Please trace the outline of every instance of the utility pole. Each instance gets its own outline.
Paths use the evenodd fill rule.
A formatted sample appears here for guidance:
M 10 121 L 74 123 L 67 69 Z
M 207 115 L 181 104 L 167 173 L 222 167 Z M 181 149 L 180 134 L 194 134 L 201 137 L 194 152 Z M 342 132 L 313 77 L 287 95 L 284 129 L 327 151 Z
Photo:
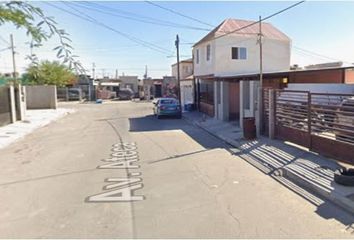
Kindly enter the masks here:
M 179 37 L 177 33 L 176 37 L 175 44 L 177 51 L 177 78 L 178 92 L 178 96 L 179 100 L 178 98 L 180 105 L 180 115 L 182 115 L 182 109 L 181 96 L 180 79 L 179 61 Z
M 95 67 L 96 67 L 95 63 L 92 63 L 92 78 L 95 79 Z
M 258 99 L 257 103 L 258 107 L 258 121 L 257 136 L 261 136 L 260 135 L 262 128 L 263 118 L 262 120 L 263 112 L 263 58 L 262 39 L 262 20 L 260 15 L 259 18 L 259 48 L 260 56 L 259 61 L 260 59 L 259 65 L 260 67 L 259 71 L 260 71 L 259 75 L 260 79 L 259 89 L 257 90 L 258 94 Z
M 146 64 L 145 67 L 145 71 L 143 79 L 143 86 L 144 96 L 145 100 L 150 100 L 151 98 L 151 87 L 153 87 L 149 84 L 147 84 L 148 73 L 148 69 Z
M 262 64 L 263 60 L 262 57 L 263 53 L 262 48 L 262 23 L 261 16 L 259 16 L 259 41 L 260 57 L 260 86 L 262 89 L 263 85 L 263 62 Z
M 116 69 L 115 74 L 115 78 L 117 81 L 118 77 L 118 69 Z
M 144 79 L 147 79 L 148 71 L 147 69 L 147 65 L 145 65 L 145 70 Z
M 17 78 L 16 74 L 16 70 L 15 55 L 14 44 L 13 40 L 13 36 L 14 35 L 10 34 L 10 40 L 12 53 L 13 69 L 13 76 L 14 82 L 16 82 L 16 78 Z

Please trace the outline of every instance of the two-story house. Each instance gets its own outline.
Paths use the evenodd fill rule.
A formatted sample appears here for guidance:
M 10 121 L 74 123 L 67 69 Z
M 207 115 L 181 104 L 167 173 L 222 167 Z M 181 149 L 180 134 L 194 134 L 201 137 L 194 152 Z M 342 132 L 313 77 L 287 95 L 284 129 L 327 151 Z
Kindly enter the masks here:
M 194 74 L 197 84 L 197 95 L 199 110 L 218 119 L 236 121 L 240 119 L 244 116 L 256 116 L 256 111 L 255 105 L 257 97 L 257 87 L 259 84 L 260 56 L 259 37 L 259 23 L 246 27 L 245 26 L 255 22 L 243 20 L 226 19 L 218 26 L 199 41 L 193 46 L 194 68 Z M 289 70 L 290 64 L 290 39 L 282 32 L 270 24 L 262 22 L 262 38 L 263 72 L 272 72 Z M 251 79 L 238 80 L 241 75 L 253 75 L 258 76 Z
M 194 104 L 194 87 L 193 66 L 193 59 L 187 59 L 179 62 L 180 81 L 181 101 L 181 105 L 185 107 L 185 104 Z M 174 63 L 171 67 L 172 72 L 172 76 L 176 78 L 177 80 L 177 63 Z

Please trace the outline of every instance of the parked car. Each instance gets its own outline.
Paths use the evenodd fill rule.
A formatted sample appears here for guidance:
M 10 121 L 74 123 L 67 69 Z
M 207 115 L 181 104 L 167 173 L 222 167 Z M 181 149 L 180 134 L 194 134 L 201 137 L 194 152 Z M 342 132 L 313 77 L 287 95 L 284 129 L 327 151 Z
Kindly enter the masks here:
M 118 96 L 119 100 L 132 100 L 134 96 L 134 92 L 129 88 L 121 88 L 118 93 Z
M 77 88 L 69 88 L 68 91 L 68 98 L 69 102 L 71 100 L 79 100 L 79 102 L 82 98 L 82 93 L 81 89 Z
M 178 100 L 174 98 L 160 98 L 155 102 L 153 102 L 154 106 L 153 109 L 154 113 L 157 117 L 159 119 L 163 116 L 176 116 L 177 118 L 181 118 L 181 108 L 180 104 Z

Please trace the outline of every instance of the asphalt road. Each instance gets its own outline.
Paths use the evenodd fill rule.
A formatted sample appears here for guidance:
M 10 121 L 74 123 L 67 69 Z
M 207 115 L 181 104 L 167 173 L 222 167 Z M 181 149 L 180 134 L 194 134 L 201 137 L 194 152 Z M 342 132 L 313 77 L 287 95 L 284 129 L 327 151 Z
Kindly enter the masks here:
M 113 102 L 100 105 L 92 104 L 65 104 L 65 107 L 75 108 L 77 111 L 30 134 L 21 140 L 0 151 L 0 238 L 354 238 L 353 217 L 328 202 L 315 205 L 252 166 L 232 153 L 229 148 L 213 136 L 181 119 L 167 119 L 157 120 L 152 114 L 151 103 Z

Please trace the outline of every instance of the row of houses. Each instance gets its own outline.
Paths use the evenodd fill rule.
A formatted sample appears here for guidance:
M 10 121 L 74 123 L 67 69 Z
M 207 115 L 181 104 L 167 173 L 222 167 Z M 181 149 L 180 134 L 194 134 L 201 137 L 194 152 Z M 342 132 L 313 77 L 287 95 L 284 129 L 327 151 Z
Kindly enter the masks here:
M 257 117 L 257 104 L 260 82 L 260 70 L 259 23 L 246 27 L 254 22 L 250 21 L 231 19 L 227 19 L 192 46 L 193 58 L 180 62 L 181 76 L 181 93 L 182 103 L 189 102 L 194 103 L 199 111 L 222 121 L 237 121 L 242 129 L 242 118 L 247 117 Z M 263 87 L 286 89 L 289 84 L 300 83 L 327 83 L 347 84 L 354 83 L 354 66 L 344 67 L 341 62 L 336 63 L 312 65 L 305 68 L 290 67 L 291 49 L 291 39 L 281 31 L 269 23 L 262 22 L 262 53 Z M 176 77 L 176 63 L 172 67 L 172 75 Z M 241 30 L 231 34 L 225 34 L 241 28 Z M 183 69 L 192 69 L 185 75 Z
M 175 76 L 165 76 L 161 78 L 150 78 L 138 79 L 138 76 L 120 76 L 116 79 L 107 78 L 97 79 L 93 80 L 93 88 L 97 90 L 99 93 L 97 97 L 101 98 L 102 92 L 111 93 L 105 98 L 109 98 L 114 95 L 118 96 L 120 91 L 124 89 L 130 89 L 133 93 L 135 98 L 137 98 L 149 100 L 153 98 L 166 97 L 177 97 L 178 92 L 177 81 Z

